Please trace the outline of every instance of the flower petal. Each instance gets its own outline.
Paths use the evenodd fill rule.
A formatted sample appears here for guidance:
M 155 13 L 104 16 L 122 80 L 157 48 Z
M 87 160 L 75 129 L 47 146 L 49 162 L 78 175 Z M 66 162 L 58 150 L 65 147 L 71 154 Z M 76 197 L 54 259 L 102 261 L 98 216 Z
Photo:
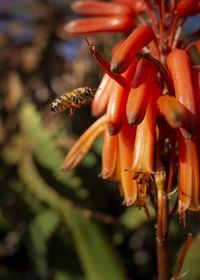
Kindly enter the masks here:
M 133 151 L 135 135 L 135 131 L 136 131 L 135 127 L 129 125 L 127 121 L 125 116 L 124 115 L 123 123 L 122 127 L 119 134 L 118 133 L 119 145 L 120 169 L 121 171 L 121 186 L 124 197 L 124 204 L 127 206 L 133 205 L 137 198 L 137 186 L 136 181 L 132 179 L 134 173 L 131 169 L 131 171 L 125 171 L 130 168 L 133 160 Z
M 92 103 L 92 115 L 94 116 L 98 116 L 105 112 L 109 98 L 110 92 L 112 88 L 115 81 L 112 79 L 106 74 L 105 74 L 102 79 L 100 84 L 95 94 L 94 99 Z
M 113 178 L 112 177 L 116 169 L 118 152 L 117 143 L 118 140 L 116 134 L 115 136 L 111 136 L 109 135 L 108 128 L 106 128 L 104 134 L 103 152 L 102 155 L 102 170 L 100 176 L 105 179 L 109 178 Z

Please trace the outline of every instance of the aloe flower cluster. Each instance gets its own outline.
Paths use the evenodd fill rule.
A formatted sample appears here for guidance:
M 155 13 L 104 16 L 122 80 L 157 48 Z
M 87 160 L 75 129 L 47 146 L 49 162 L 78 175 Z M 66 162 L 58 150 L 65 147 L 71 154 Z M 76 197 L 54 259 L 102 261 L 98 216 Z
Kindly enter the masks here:
M 85 34 L 101 32 L 118 32 L 125 33 L 124 39 L 116 43 L 111 53 L 112 57 L 110 62 L 106 61 L 93 45 L 86 39 L 90 51 L 93 56 L 105 73 L 92 103 L 92 114 L 99 119 L 91 125 L 74 145 L 62 164 L 61 169 L 65 172 L 77 166 L 89 150 L 96 138 L 103 134 L 104 138 L 102 157 L 102 169 L 100 177 L 118 182 L 121 194 L 124 198 L 124 205 L 134 205 L 147 208 L 147 200 L 155 206 L 156 202 L 155 193 L 158 201 L 163 190 L 170 194 L 175 189 L 176 183 L 175 169 L 178 168 L 178 210 L 180 214 L 184 214 L 186 210 L 200 211 L 200 184 L 199 171 L 200 149 L 199 145 L 200 139 L 200 66 L 191 63 L 190 50 L 200 53 L 199 29 L 184 40 L 179 40 L 187 17 L 195 15 L 200 11 L 200 2 L 196 0 L 165 1 L 161 0 L 115 0 L 111 2 L 82 0 L 73 2 L 71 6 L 74 12 L 91 17 L 86 17 L 69 22 L 64 27 L 64 31 L 69 34 Z

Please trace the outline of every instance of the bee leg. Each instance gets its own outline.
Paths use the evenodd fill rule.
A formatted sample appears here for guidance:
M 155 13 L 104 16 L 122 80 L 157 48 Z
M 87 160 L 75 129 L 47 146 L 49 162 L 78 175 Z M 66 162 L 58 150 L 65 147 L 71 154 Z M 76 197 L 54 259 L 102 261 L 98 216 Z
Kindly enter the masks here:
M 69 112 L 69 116 L 72 116 L 74 114 L 75 108 L 76 107 L 70 107 Z

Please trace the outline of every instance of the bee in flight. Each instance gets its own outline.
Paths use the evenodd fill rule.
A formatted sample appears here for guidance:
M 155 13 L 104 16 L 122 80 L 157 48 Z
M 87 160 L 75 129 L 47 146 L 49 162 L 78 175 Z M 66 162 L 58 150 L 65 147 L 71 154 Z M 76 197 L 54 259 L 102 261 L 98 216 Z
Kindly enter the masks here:
M 53 102 L 51 106 L 50 111 L 55 112 L 61 112 L 65 110 L 66 109 L 68 109 L 70 117 L 74 112 L 76 108 L 81 108 L 82 105 L 87 104 L 92 100 L 93 100 L 94 96 L 92 89 L 88 87 L 80 87 L 59 97 Z

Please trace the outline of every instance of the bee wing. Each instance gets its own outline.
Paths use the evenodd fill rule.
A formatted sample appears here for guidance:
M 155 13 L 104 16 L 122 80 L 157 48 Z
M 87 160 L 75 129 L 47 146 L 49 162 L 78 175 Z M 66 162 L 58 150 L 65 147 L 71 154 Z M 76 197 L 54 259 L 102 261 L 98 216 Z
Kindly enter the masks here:
M 69 84 L 64 78 L 60 78 L 56 77 L 58 78 L 53 78 L 52 83 L 51 81 L 51 86 L 54 92 L 55 91 L 59 96 L 71 91 L 75 88 Z

